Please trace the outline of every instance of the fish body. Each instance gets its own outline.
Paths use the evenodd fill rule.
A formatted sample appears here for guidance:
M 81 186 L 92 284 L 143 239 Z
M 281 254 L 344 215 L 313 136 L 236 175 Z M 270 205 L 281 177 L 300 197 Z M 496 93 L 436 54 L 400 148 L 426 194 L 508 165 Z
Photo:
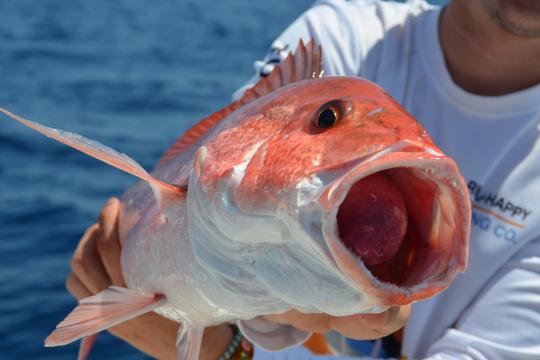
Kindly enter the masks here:
M 319 77 L 321 55 L 312 43 L 306 48 L 301 42 L 294 56 L 290 55 L 268 78 L 264 78 L 240 100 L 191 129 L 167 152 L 150 175 L 127 159 L 102 148 L 85 152 L 144 179 L 127 191 L 122 198 L 119 226 L 122 245 L 121 265 L 128 289 L 111 288 L 79 305 L 48 339 L 48 345 L 60 345 L 97 332 L 140 313 L 153 310 L 166 317 L 183 323 L 179 353 L 181 357 L 196 359 L 203 327 L 219 323 L 283 312 L 292 308 L 308 313 L 322 312 L 337 316 L 385 311 L 390 306 L 407 304 L 433 295 L 449 286 L 458 271 L 465 271 L 470 220 L 470 204 L 466 186 L 455 163 L 435 146 L 423 128 L 378 86 L 364 79 L 349 77 Z M 90 306 L 100 310 L 90 319 L 81 313 Z M 81 149 L 88 145 L 83 141 L 72 146 Z

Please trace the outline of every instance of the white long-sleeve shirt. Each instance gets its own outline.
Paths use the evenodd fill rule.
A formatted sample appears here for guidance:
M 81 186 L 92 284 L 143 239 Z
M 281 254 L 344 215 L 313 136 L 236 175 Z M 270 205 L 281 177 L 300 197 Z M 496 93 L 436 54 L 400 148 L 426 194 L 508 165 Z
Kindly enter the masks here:
M 361 76 L 379 84 L 423 124 L 436 144 L 456 161 L 468 183 L 473 206 L 469 269 L 458 277 L 448 290 L 428 300 L 414 304 L 412 314 L 406 326 L 402 353 L 412 359 L 540 359 L 540 85 L 508 95 L 490 97 L 471 94 L 454 84 L 446 67 L 438 36 L 438 22 L 441 9 L 421 1 L 411 1 L 405 4 L 375 1 L 362 1 L 320 0 L 292 24 L 274 43 L 265 60 L 283 58 L 297 43 L 300 37 L 306 41 L 313 37 L 322 46 L 325 75 Z M 243 332 L 261 347 L 273 350 L 285 348 L 303 341 L 308 334 L 285 326 L 278 326 L 255 320 L 241 323 Z M 305 359 L 314 357 L 298 346 L 283 352 L 270 353 L 257 348 L 255 359 Z M 257 71 L 267 71 L 270 64 L 257 62 Z M 259 77 L 257 73 L 250 83 Z

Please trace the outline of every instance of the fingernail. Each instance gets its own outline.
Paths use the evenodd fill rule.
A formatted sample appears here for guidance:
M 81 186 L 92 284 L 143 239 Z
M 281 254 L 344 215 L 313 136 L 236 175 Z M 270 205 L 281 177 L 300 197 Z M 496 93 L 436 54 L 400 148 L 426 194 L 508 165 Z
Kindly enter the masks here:
M 116 203 L 119 200 L 115 197 L 113 197 L 108 199 L 105 205 L 107 207 L 112 205 Z

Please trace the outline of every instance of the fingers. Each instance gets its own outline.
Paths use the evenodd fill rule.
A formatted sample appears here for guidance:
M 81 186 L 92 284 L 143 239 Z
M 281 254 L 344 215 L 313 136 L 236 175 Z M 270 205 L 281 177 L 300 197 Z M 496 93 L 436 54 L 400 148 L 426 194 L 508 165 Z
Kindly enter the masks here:
M 73 296 L 79 300 L 88 297 L 92 295 L 92 293 L 80 280 L 75 273 L 71 272 L 68 276 L 66 283 L 66 288 Z
M 330 327 L 347 337 L 355 339 L 374 339 L 386 336 L 402 328 L 410 315 L 410 305 L 398 307 L 393 307 L 382 313 L 378 314 L 372 314 L 354 315 L 342 317 L 331 317 L 330 322 Z
M 120 262 L 121 247 L 119 238 L 118 227 L 118 216 L 120 205 L 119 199 L 111 198 L 107 203 L 102 210 L 99 217 L 99 227 L 100 231 L 97 240 L 97 249 L 107 273 L 112 282 L 112 284 L 126 287 L 125 282 L 122 274 Z
M 362 314 L 339 317 L 336 317 L 325 314 L 305 314 L 293 309 L 281 314 L 266 315 L 264 318 L 275 323 L 291 325 L 300 330 L 312 332 L 324 333 L 331 330 L 334 330 L 349 338 L 358 339 L 374 339 L 386 336 L 400 329 L 406 322 L 410 314 L 410 306 L 393 307 L 382 313 L 376 314 Z
M 87 230 L 80 241 L 71 260 L 71 267 L 73 272 L 84 285 L 88 289 L 94 294 L 109 286 L 111 282 L 97 249 L 97 239 L 99 235 L 99 228 L 97 224 L 90 226 Z
M 289 324 L 300 330 L 306 331 L 323 333 L 331 330 L 330 321 L 331 316 L 324 314 L 308 314 L 302 313 L 293 309 L 281 314 L 265 315 L 264 318 L 270 321 L 281 324 Z
M 91 226 L 86 230 L 77 247 L 71 261 L 72 272 L 65 283 L 69 291 L 76 297 L 89 296 L 97 293 L 113 284 L 121 286 L 126 286 L 121 272 L 120 261 L 120 245 L 118 231 L 118 221 L 119 203 L 118 199 L 113 198 L 107 202 L 100 214 L 99 223 Z

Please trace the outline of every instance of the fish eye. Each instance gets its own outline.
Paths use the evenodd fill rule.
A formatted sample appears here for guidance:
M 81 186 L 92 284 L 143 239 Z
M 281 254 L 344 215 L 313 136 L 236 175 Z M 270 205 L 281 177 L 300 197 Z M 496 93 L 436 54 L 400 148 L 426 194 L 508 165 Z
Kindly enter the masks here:
M 337 124 L 349 110 L 348 102 L 339 99 L 328 102 L 322 105 L 315 113 L 312 119 L 310 129 L 310 133 L 317 134 L 327 130 L 331 128 Z
M 336 113 L 335 109 L 331 107 L 328 107 L 319 112 L 318 115 L 316 122 L 316 126 L 320 129 L 324 129 L 329 128 L 333 126 L 337 120 L 338 115 Z

